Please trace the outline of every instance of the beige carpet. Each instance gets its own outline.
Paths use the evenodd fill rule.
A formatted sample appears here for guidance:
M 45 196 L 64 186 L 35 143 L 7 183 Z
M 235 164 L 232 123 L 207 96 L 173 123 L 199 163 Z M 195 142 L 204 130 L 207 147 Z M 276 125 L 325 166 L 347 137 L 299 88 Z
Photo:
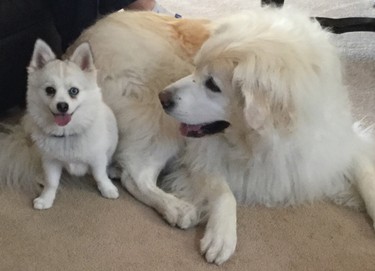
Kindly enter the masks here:
M 366 214 L 323 203 L 295 208 L 282 209 L 252 208 L 240 207 L 238 211 L 238 245 L 236 253 L 233 258 L 221 267 L 206 264 L 198 252 L 199 240 L 203 235 L 202 227 L 185 231 L 169 227 L 155 212 L 135 200 L 121 188 L 120 198 L 114 201 L 102 198 L 97 191 L 93 182 L 86 182 L 85 186 L 75 183 L 66 184 L 61 188 L 53 208 L 46 211 L 37 211 L 32 209 L 31 204 L 34 195 L 13 192 L 9 190 L 0 192 L 0 271 L 27 270 L 49 271 L 58 270 L 215 270 L 263 270 L 267 271 L 284 270 L 375 270 L 375 235 L 372 223 Z M 343 57 L 347 67 L 346 76 L 353 100 L 355 113 L 360 118 L 367 116 L 367 122 L 375 122 L 375 33 L 357 33 L 334 37 L 335 41 L 342 51 Z M 258 1 L 250 0 L 208 0 L 204 1 L 192 0 L 159 0 L 164 6 L 185 16 L 205 16 L 213 18 L 258 5 Z M 307 1 L 287 0 L 288 4 L 293 2 L 317 15 L 341 16 L 346 15 L 375 15 L 375 11 L 370 0 L 311 0 Z

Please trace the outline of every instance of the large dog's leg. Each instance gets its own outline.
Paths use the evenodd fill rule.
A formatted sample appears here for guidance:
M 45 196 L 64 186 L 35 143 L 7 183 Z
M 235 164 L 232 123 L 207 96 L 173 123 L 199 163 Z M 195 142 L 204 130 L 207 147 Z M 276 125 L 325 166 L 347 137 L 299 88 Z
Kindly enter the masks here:
M 366 209 L 371 218 L 375 221 L 375 169 L 372 160 L 364 155 L 359 158 L 355 166 L 355 180 L 359 191 L 365 203 Z M 375 222 L 374 225 L 375 227 Z
M 156 185 L 158 175 L 167 162 L 167 159 L 164 160 L 152 155 L 147 160 L 139 161 L 128 161 L 127 166 L 128 173 L 124 169 L 121 179 L 122 183 L 133 196 L 142 202 L 158 211 L 171 225 L 180 227 L 180 228 L 185 229 L 195 224 L 195 221 L 198 221 L 197 211 L 195 206 L 183 200 L 179 199 L 173 195 L 165 192 Z
M 228 260 L 235 250 L 237 241 L 236 220 L 236 201 L 234 196 L 226 182 L 219 177 L 215 178 L 210 177 L 207 181 L 208 187 L 207 192 L 209 193 L 208 198 L 208 220 L 204 236 L 201 241 L 201 252 L 204 254 L 207 261 L 215 263 L 219 265 Z

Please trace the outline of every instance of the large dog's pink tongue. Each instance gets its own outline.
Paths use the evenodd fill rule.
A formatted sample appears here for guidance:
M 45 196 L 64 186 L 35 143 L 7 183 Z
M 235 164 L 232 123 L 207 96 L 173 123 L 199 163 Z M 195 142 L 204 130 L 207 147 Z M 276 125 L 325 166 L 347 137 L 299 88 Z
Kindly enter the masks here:
M 183 136 L 189 137 L 193 137 L 197 138 L 202 137 L 206 135 L 212 135 L 223 131 L 230 126 L 230 123 L 226 121 L 222 120 L 218 121 L 217 121 L 210 123 L 205 123 L 201 124 L 191 125 L 185 123 L 181 123 L 180 127 L 180 131 Z
M 54 120 L 56 124 L 60 126 L 64 126 L 68 124 L 71 120 L 71 115 L 69 114 L 55 114 L 54 116 Z
M 180 132 L 183 136 L 192 137 L 200 137 L 204 136 L 204 134 L 202 130 L 201 131 L 202 125 L 202 124 L 195 125 L 191 125 L 183 123 L 181 123 L 180 128 Z

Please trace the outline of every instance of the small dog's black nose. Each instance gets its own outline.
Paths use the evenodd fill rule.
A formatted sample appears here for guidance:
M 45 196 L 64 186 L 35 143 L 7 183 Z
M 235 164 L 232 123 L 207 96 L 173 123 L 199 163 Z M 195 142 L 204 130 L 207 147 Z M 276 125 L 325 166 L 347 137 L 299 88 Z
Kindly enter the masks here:
M 58 103 L 57 104 L 57 110 L 62 113 L 66 113 L 68 111 L 69 107 L 69 105 L 65 102 L 60 102 Z
M 159 99 L 161 103 L 164 110 L 168 110 L 172 108 L 175 104 L 175 102 L 173 100 L 173 96 L 171 92 L 166 90 L 159 93 Z

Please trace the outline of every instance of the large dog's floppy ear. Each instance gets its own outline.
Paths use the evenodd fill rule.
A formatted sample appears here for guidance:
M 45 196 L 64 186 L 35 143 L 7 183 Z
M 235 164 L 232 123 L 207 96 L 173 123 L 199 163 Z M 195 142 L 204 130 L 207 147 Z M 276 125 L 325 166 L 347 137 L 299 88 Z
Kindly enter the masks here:
M 71 61 L 78 65 L 81 69 L 83 71 L 89 72 L 95 70 L 94 62 L 92 52 L 90 46 L 87 42 L 84 42 L 77 47 L 70 58 Z
M 262 130 L 266 124 L 267 117 L 269 116 L 269 105 L 264 96 L 262 97 L 261 93 L 253 93 L 250 91 L 250 87 L 245 85 L 241 85 L 241 91 L 243 96 L 245 100 L 244 113 L 245 119 L 248 124 L 252 129 L 257 130 Z
M 57 58 L 51 49 L 43 40 L 39 39 L 38 39 L 35 44 L 33 53 L 30 64 L 29 63 L 28 71 L 31 72 L 35 71 L 44 67 L 48 62 L 53 60 Z
M 234 70 L 233 77 L 233 83 L 235 88 L 239 89 L 244 100 L 243 108 L 244 112 L 244 116 L 246 121 L 250 128 L 257 130 L 261 130 L 264 126 L 266 122 L 267 118 L 269 114 L 269 108 L 265 93 L 262 92 L 256 77 L 255 79 L 254 67 L 250 67 L 246 62 L 238 62 Z
M 279 130 L 289 130 L 292 122 L 294 109 L 290 95 L 290 86 L 287 82 L 286 78 L 281 74 L 275 73 L 269 69 L 262 73 L 259 67 L 255 67 L 254 61 L 252 64 L 246 63 L 247 64 L 239 63 L 234 71 L 233 81 L 240 90 L 244 99 L 244 116 L 247 123 L 253 130 L 261 131 L 270 128 L 275 128 Z M 282 77 L 284 81 L 281 80 Z

